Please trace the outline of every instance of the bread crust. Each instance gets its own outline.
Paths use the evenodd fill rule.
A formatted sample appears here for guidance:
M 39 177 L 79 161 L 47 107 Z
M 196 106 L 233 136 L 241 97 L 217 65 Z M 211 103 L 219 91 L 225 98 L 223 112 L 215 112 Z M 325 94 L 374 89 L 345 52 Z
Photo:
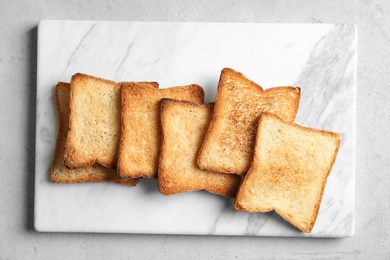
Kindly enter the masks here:
M 64 166 L 64 161 L 65 143 L 69 128 L 69 123 L 70 105 L 69 101 L 70 95 L 70 83 L 60 82 L 56 86 L 55 91 L 55 95 L 57 112 L 58 128 L 55 151 L 50 173 L 51 180 L 56 183 L 70 183 L 93 182 L 115 182 L 131 186 L 135 186 L 139 181 L 139 179 L 131 179 L 121 180 L 115 169 L 107 168 L 97 164 L 87 167 L 72 170 Z
M 198 159 L 198 164 L 201 169 L 236 174 L 244 174 L 248 171 L 252 157 L 255 137 L 258 119 L 262 112 L 267 112 L 275 114 L 279 116 L 285 121 L 293 122 L 296 116 L 298 110 L 300 97 L 300 87 L 276 87 L 265 90 L 256 83 L 248 79 L 241 73 L 229 68 L 224 68 L 221 72 L 216 98 L 213 117 L 206 135 L 205 140 L 201 148 Z
M 161 100 L 161 114 L 162 136 L 158 175 L 158 181 L 159 191 L 165 195 L 170 195 L 190 191 L 203 190 L 216 194 L 229 197 L 235 197 L 239 183 L 241 182 L 241 177 L 237 175 L 233 175 L 214 172 L 199 169 L 196 163 L 196 159 L 198 152 L 211 119 L 213 108 L 213 104 L 200 104 L 188 101 L 182 101 L 165 98 Z
M 186 86 L 180 86 L 162 89 L 157 89 L 147 84 L 142 84 L 135 82 L 127 83 L 122 86 L 122 103 L 121 112 L 122 121 L 121 136 L 118 159 L 118 171 L 121 177 L 140 178 L 138 177 L 151 178 L 157 178 L 159 154 L 161 143 L 160 101 L 163 98 L 173 98 L 181 100 L 187 100 L 202 104 L 204 97 L 204 91 L 201 86 L 194 84 Z
M 317 218 L 326 182 L 333 166 L 339 149 L 341 140 L 339 134 L 332 132 L 305 127 L 292 123 L 284 121 L 272 114 L 263 113 L 259 120 L 254 157 L 251 167 L 239 189 L 235 203 L 235 209 L 250 212 L 266 212 L 274 210 L 295 227 L 307 233 L 311 232 Z

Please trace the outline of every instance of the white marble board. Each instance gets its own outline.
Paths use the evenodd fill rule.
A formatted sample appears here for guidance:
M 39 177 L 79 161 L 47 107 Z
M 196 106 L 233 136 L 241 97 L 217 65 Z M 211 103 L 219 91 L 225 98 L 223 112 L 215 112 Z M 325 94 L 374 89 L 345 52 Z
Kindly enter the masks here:
M 355 140 L 357 33 L 355 25 L 311 24 L 196 23 L 78 21 L 61 21 L 43 20 L 38 25 L 38 56 L 35 186 L 35 229 L 44 232 L 92 232 L 115 233 L 189 234 L 210 235 L 344 237 L 354 235 L 355 169 Z M 57 125 L 54 98 L 54 86 L 59 81 L 68 81 L 74 73 L 81 72 L 117 81 L 156 81 L 163 87 L 197 83 L 205 89 L 207 103 L 214 100 L 220 72 L 226 66 L 239 71 L 265 88 L 281 85 L 297 85 L 301 87 L 302 96 L 296 123 L 310 127 L 340 132 L 342 140 L 340 151 L 327 183 L 317 221 L 311 234 L 301 233 L 273 212 L 265 214 L 251 214 L 233 210 L 231 199 L 201 191 L 165 196 L 158 192 L 156 180 L 142 180 L 136 188 L 110 183 L 66 184 L 55 184 L 50 182 L 49 173 L 56 139 Z

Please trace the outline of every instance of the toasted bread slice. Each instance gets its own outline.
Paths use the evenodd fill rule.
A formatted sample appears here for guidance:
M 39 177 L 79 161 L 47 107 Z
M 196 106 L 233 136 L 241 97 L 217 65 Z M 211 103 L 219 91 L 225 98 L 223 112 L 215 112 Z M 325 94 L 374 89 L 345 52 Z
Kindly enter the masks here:
M 214 171 L 238 174 L 244 174 L 248 171 L 252 157 L 257 124 L 258 118 L 262 112 L 267 112 L 272 113 L 289 122 L 293 122 L 298 109 L 300 97 L 300 87 L 277 87 L 264 90 L 254 82 L 248 79 L 240 73 L 228 68 L 224 68 L 221 73 L 216 98 L 213 117 L 198 157 L 198 164 L 200 168 Z
M 230 197 L 235 197 L 239 183 L 241 182 L 241 176 L 214 172 L 199 169 L 196 160 L 198 152 L 211 119 L 213 108 L 213 104 L 199 104 L 187 101 L 181 101 L 170 99 L 162 99 L 161 104 L 161 114 L 162 138 L 158 177 L 158 183 L 160 192 L 165 195 L 169 195 L 184 192 L 204 189 L 212 193 Z
M 134 178 L 142 177 L 149 178 L 157 177 L 159 155 L 161 142 L 160 102 L 161 98 L 171 98 L 192 101 L 198 103 L 203 103 L 204 95 L 203 88 L 195 84 L 186 86 L 168 88 L 164 89 L 157 89 L 146 84 L 142 84 L 135 82 L 124 84 L 122 92 L 122 122 L 121 138 L 119 150 L 118 169 L 120 176 Z
M 263 113 L 260 119 L 256 139 L 256 143 L 253 162 L 238 192 L 235 204 L 235 209 L 251 212 L 265 212 L 274 210 L 293 225 L 304 232 L 311 232 L 317 217 L 326 181 L 335 161 L 340 144 L 340 136 L 336 133 L 303 127 L 293 123 L 288 123 L 271 114 Z
M 66 166 L 72 169 L 77 168 L 82 168 L 90 166 L 97 162 L 106 167 L 115 168 L 117 163 L 117 152 L 119 147 L 120 135 L 120 105 L 121 89 L 120 84 L 112 81 L 84 74 L 78 73 L 73 75 L 71 80 L 70 109 L 70 127 L 67 139 L 64 158 Z
M 119 179 L 119 175 L 117 174 L 116 170 L 104 167 L 98 164 L 89 167 L 71 170 L 64 166 L 64 158 L 65 144 L 69 127 L 70 103 L 69 105 L 70 91 L 70 83 L 59 82 L 56 87 L 55 93 L 57 109 L 58 125 L 58 131 L 55 152 L 50 175 L 52 181 L 58 183 L 90 182 L 115 182 L 132 186 L 135 186 L 139 181 L 139 179 L 131 179 L 123 180 Z

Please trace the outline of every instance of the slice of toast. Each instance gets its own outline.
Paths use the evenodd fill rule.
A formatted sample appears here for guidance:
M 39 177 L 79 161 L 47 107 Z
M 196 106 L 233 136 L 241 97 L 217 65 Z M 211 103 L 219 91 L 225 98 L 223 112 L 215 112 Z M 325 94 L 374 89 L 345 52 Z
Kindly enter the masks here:
M 106 167 L 115 168 L 117 163 L 117 153 L 119 145 L 120 135 L 120 108 L 121 88 L 119 83 L 85 74 L 77 73 L 71 77 L 70 110 L 70 126 L 64 158 L 66 166 L 72 169 L 91 166 L 96 162 Z
M 184 192 L 204 189 L 212 193 L 230 197 L 235 197 L 239 183 L 241 182 L 241 176 L 214 172 L 199 169 L 196 161 L 197 155 L 211 119 L 213 110 L 213 104 L 199 104 L 187 101 L 180 101 L 172 99 L 162 99 L 161 104 L 161 113 L 162 139 L 158 175 L 158 183 L 160 192 L 165 195 L 169 195 Z
M 275 114 L 286 121 L 293 122 L 298 109 L 300 97 L 300 87 L 277 87 L 264 90 L 254 82 L 248 79 L 240 73 L 228 68 L 222 69 L 217 91 L 213 117 L 198 157 L 198 164 L 200 168 L 220 172 L 239 174 L 244 174 L 248 171 L 252 157 L 258 118 L 262 112 L 267 112 Z
M 125 177 L 136 178 L 140 177 L 151 178 L 157 177 L 159 155 L 161 142 L 160 102 L 161 98 L 169 98 L 192 101 L 198 103 L 203 103 L 204 95 L 203 88 L 195 84 L 186 86 L 157 89 L 146 84 L 140 84 L 136 82 L 123 84 L 122 95 L 122 124 L 118 163 L 118 171 L 121 177 Z
M 135 186 L 139 181 L 139 179 L 134 179 L 120 180 L 116 170 L 104 167 L 97 164 L 89 167 L 71 170 L 64 166 L 64 158 L 65 144 L 68 133 L 69 127 L 70 104 L 69 100 L 70 96 L 70 83 L 59 82 L 56 87 L 55 92 L 57 110 L 58 124 L 58 129 L 55 152 L 50 175 L 52 181 L 58 183 L 90 182 L 115 182 L 132 186 Z
M 326 181 L 335 161 L 340 144 L 340 136 L 336 133 L 303 127 L 293 123 L 288 123 L 271 114 L 263 113 L 260 119 L 256 139 L 256 143 L 253 162 L 242 184 L 239 189 L 235 203 L 235 209 L 251 212 L 266 212 L 274 210 L 294 226 L 305 232 L 311 232 L 317 217 Z

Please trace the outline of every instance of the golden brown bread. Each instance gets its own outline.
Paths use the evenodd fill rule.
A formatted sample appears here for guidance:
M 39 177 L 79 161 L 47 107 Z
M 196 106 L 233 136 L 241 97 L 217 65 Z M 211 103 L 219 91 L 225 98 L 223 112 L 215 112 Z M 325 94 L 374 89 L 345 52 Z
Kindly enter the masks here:
M 59 82 L 56 87 L 55 92 L 58 122 L 58 131 L 56 145 L 53 162 L 50 175 L 52 181 L 58 183 L 90 182 L 115 182 L 132 186 L 135 186 L 139 181 L 139 179 L 134 179 L 120 180 L 116 170 L 104 167 L 98 164 L 89 167 L 71 170 L 64 166 L 64 155 L 66 138 L 68 133 L 69 125 L 70 103 L 69 105 L 70 91 L 70 83 Z
M 139 182 L 139 177 L 158 177 L 159 191 L 166 195 L 202 189 L 228 197 L 235 197 L 239 185 L 243 177 L 238 175 L 249 171 L 241 185 L 234 204 L 235 209 L 250 212 L 265 212 L 274 210 L 293 225 L 304 232 L 311 232 L 317 217 L 326 181 L 334 163 L 340 144 L 340 136 L 336 133 L 308 128 L 293 124 L 299 104 L 300 87 L 278 87 L 265 90 L 238 72 L 225 67 L 221 73 L 214 112 L 212 106 L 203 104 L 204 89 L 197 85 L 158 90 L 157 82 L 131 82 L 119 83 L 79 73 L 72 77 L 71 83 L 58 83 L 56 93 L 59 127 L 54 158 L 50 175 L 53 182 L 114 182 L 134 186 Z M 118 164 L 121 179 L 115 169 Z
M 214 110 L 214 114 L 198 157 L 198 165 L 203 169 L 214 171 L 238 174 L 245 174 L 249 168 L 252 157 L 258 118 L 262 112 L 267 112 L 275 114 L 286 121 L 293 122 L 298 109 L 300 97 L 300 87 L 277 87 L 264 90 L 254 82 L 248 79 L 240 73 L 228 68 L 222 70 L 218 86 Z
M 117 163 L 117 153 L 119 145 L 120 135 L 120 114 L 121 88 L 119 83 L 85 74 L 78 73 L 73 75 L 71 80 L 70 109 L 70 128 L 66 144 L 66 148 L 64 157 L 66 166 L 73 169 L 90 166 L 97 162 L 106 167 L 115 168 Z
M 161 114 L 162 136 L 161 150 L 159 163 L 158 178 L 159 189 L 162 194 L 169 195 L 184 192 L 204 189 L 212 193 L 230 197 L 235 197 L 239 183 L 241 182 L 241 177 L 237 175 L 227 174 L 208 171 L 199 169 L 196 162 L 197 155 L 207 129 L 210 122 L 213 110 L 213 105 L 209 104 L 199 104 L 187 101 L 180 101 L 172 99 L 162 99 L 161 104 Z
M 340 137 L 337 133 L 309 128 L 286 122 L 271 114 L 263 113 L 260 118 L 256 139 L 256 145 L 252 165 L 238 191 L 235 205 L 235 209 L 251 212 L 266 212 L 274 210 L 293 225 L 304 232 L 311 232 L 317 217 L 325 185 L 334 163 L 340 144 Z
M 194 84 L 186 86 L 166 88 L 167 89 L 157 89 L 149 84 L 134 82 L 130 82 L 123 85 L 122 94 L 122 120 L 121 137 L 119 150 L 118 169 L 120 176 L 134 178 L 142 177 L 149 178 L 157 177 L 159 155 L 161 142 L 160 102 L 161 98 L 171 98 L 192 101 L 198 103 L 203 103 L 204 95 L 203 88 L 198 85 Z

